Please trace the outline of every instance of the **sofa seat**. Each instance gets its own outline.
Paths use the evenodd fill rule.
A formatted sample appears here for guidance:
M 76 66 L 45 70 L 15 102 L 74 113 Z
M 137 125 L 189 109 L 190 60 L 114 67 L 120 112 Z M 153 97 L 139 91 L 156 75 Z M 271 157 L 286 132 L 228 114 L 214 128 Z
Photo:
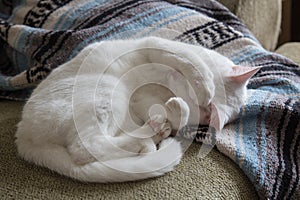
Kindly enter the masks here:
M 82 183 L 60 175 L 45 168 L 40 167 L 25 161 L 18 156 L 16 147 L 14 143 L 14 136 L 16 129 L 16 125 L 20 120 L 23 102 L 1 101 L 0 106 L 0 184 L 0 199 L 104 199 L 120 199 L 124 200 L 129 199 L 193 199 L 196 197 L 203 199 L 235 199 L 254 200 L 258 198 L 254 187 L 246 176 L 238 166 L 227 157 L 216 150 L 211 151 L 209 155 L 202 159 L 197 156 L 200 148 L 199 144 L 193 144 L 185 154 L 182 161 L 173 172 L 167 174 L 161 177 L 140 181 L 123 183 L 101 184 Z

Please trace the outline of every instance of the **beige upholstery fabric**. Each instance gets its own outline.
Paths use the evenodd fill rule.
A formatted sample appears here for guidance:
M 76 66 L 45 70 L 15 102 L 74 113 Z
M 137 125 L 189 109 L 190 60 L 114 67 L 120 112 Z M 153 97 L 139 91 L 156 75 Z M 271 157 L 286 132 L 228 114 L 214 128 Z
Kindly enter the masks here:
M 281 14 L 282 0 L 219 0 L 240 18 L 247 26 L 266 49 L 272 51 L 276 48 L 278 37 L 280 32 L 281 18 Z
M 106 199 L 121 200 L 148 199 L 237 199 L 253 200 L 258 199 L 254 187 L 239 167 L 228 158 L 216 150 L 213 150 L 205 159 L 200 159 L 198 155 L 200 144 L 193 144 L 185 154 L 182 161 L 173 172 L 161 177 L 142 181 L 112 184 L 93 184 L 78 182 L 57 174 L 46 169 L 29 163 L 17 156 L 17 151 L 14 142 L 14 136 L 16 129 L 16 124 L 20 119 L 23 103 L 17 102 L 2 101 L 0 104 L 0 191 L 0 199 Z
M 240 0 L 219 0 L 219 2 L 220 2 L 227 7 L 230 11 L 234 13 L 236 12 L 236 8 L 239 1 Z
M 281 20 L 281 14 L 282 0 L 239 0 L 237 7 L 236 14 L 239 18 L 243 20 L 244 22 L 266 49 L 273 51 L 276 47 L 279 34 L 280 30 Z
M 138 182 L 111 184 L 89 184 L 77 182 L 65 177 L 63 177 L 44 168 L 28 163 L 17 156 L 16 148 L 14 142 L 14 136 L 16 129 L 16 125 L 20 118 L 23 103 L 15 102 L 1 101 L 0 106 L 0 138 L 1 142 L 0 151 L 0 199 L 197 199 L 258 199 L 253 186 L 248 179 L 236 164 L 216 150 L 212 151 L 208 156 L 203 159 L 198 158 L 197 155 L 199 148 L 199 144 L 192 145 L 175 171 L 162 177 Z M 280 13 L 281 0 L 219 0 L 225 5 L 239 16 L 248 26 L 261 42 L 265 48 L 272 50 L 275 48 L 279 30 L 281 14 Z M 292 59 L 300 64 L 300 44 L 285 44 L 276 51 Z
M 289 58 L 295 62 L 299 65 L 300 65 L 300 43 L 298 42 L 290 42 L 292 43 L 287 43 L 279 47 L 275 52 L 285 56 Z

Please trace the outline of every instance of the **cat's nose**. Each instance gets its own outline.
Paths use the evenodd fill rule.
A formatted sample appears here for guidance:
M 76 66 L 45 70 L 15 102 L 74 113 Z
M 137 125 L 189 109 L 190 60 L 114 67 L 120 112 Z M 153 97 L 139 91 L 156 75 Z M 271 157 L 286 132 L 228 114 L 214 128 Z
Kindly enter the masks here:
M 207 123 L 210 124 L 211 120 L 210 116 L 207 120 Z
M 210 114 L 206 114 L 204 117 L 204 122 L 209 125 L 211 120 L 211 118 Z

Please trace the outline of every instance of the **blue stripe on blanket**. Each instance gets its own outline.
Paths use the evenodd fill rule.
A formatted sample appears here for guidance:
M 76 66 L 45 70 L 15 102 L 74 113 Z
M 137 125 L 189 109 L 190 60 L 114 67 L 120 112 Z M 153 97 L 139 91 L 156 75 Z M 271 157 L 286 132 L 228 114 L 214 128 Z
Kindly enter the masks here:
M 22 9 L 15 8 L 10 20 L 18 18 L 14 15 L 28 16 L 21 23 L 25 21 L 33 25 L 44 25 L 43 28 L 34 28 L 27 26 L 11 25 L 7 23 L 12 21 L 0 19 L 0 37 L 10 44 L 6 57 L 12 60 L 12 67 L 6 67 L 8 62 L 3 62 L 1 68 L 6 76 L 1 76 L 0 83 L 4 91 L 0 91 L 0 97 L 18 100 L 28 97 L 30 93 L 29 87 L 44 79 L 51 70 L 73 57 L 85 46 L 96 41 L 107 39 L 118 39 L 139 36 L 143 34 L 150 34 L 157 30 L 161 33 L 165 26 L 180 33 L 174 37 L 182 41 L 205 46 L 215 50 L 233 60 L 236 64 L 250 66 L 264 66 L 249 82 L 248 87 L 252 92 L 240 115 L 240 119 L 226 126 L 227 132 L 221 132 L 213 137 L 203 129 L 196 127 L 186 127 L 184 134 L 189 139 L 196 135 L 196 141 L 211 143 L 208 137 L 215 138 L 217 148 L 236 162 L 244 171 L 255 186 L 261 198 L 268 199 L 297 198 L 299 194 L 299 164 L 295 161 L 299 154 L 300 136 L 297 126 L 299 126 L 299 103 L 300 95 L 300 67 L 290 60 L 282 56 L 264 50 L 239 19 L 214 0 L 193 0 L 188 1 L 176 0 L 161 1 L 157 0 L 106 0 L 104 5 L 103 0 L 77 0 L 72 4 L 71 0 L 61 2 L 58 7 L 57 1 L 46 1 L 51 5 L 47 8 L 31 7 L 38 2 L 20 0 Z M 20 74 L 15 71 L 21 71 L 27 66 L 27 70 Z M 23 89 L 12 92 L 7 90 L 20 89 L 20 83 Z M 50 15 L 40 10 L 42 9 L 49 11 Z M 173 39 L 165 34 L 160 36 Z M 54 32 L 53 27 L 59 30 Z M 30 14 L 26 13 L 31 8 Z M 57 22 L 49 21 L 57 19 Z M 24 9 L 25 3 L 28 7 Z M 280 137 L 282 141 L 278 144 Z M 0 7 L 0 11 L 5 8 Z
M 264 169 L 266 168 L 266 142 L 265 121 L 266 113 L 269 112 L 263 108 L 268 106 L 271 101 L 272 103 L 273 97 L 265 98 L 272 94 L 267 91 L 252 90 L 251 94 L 248 98 L 246 105 L 242 110 L 240 114 L 240 119 L 235 125 L 235 139 L 236 161 L 239 165 L 246 173 L 252 182 L 259 181 L 260 188 L 264 183 L 266 173 Z M 262 132 L 260 134 L 257 129 L 253 129 L 253 127 L 262 127 L 258 130 Z M 258 120 L 257 116 L 261 116 L 261 120 Z M 260 138 L 258 143 L 257 138 Z M 264 97 L 264 99 L 261 98 Z M 251 160 L 251 162 L 248 161 Z
M 266 118 L 267 112 L 266 108 L 269 107 L 269 102 L 271 101 L 265 101 L 261 108 L 261 120 L 259 125 L 260 127 L 259 131 L 261 132 L 260 137 L 260 143 L 259 148 L 261 152 L 261 156 L 260 163 L 262 169 L 265 169 L 267 165 L 267 161 L 266 163 L 267 158 L 266 145 L 267 141 L 266 132 L 266 125 L 265 127 L 266 122 Z M 266 171 L 264 170 L 259 170 L 261 171 L 257 174 L 260 176 L 259 183 L 259 185 L 262 186 L 265 182 L 266 175 Z M 273 101 L 273 97 L 269 97 L 269 100 Z
M 85 11 L 93 8 L 97 6 L 101 3 L 101 4 L 105 4 L 105 0 L 98 0 L 96 1 L 92 1 L 86 2 L 80 6 L 79 6 L 73 10 L 74 9 L 71 9 L 64 14 L 59 18 L 58 18 L 57 22 L 53 27 L 54 30 L 66 30 L 70 28 L 75 22 L 75 24 L 77 23 L 73 20 L 75 19 L 80 15 L 85 15 L 83 14 L 87 12 Z
M 156 12 L 154 15 L 148 16 L 147 15 L 161 8 L 167 8 L 164 6 L 160 6 L 162 7 L 158 7 L 151 9 L 150 9 L 143 13 L 139 14 L 132 18 L 131 19 L 116 23 L 114 27 L 111 27 L 99 32 L 99 33 L 95 34 L 91 37 L 78 44 L 76 48 L 72 51 L 74 52 L 70 55 L 70 58 L 74 57 L 78 52 L 81 49 L 89 44 L 94 40 L 108 33 L 117 27 L 124 24 L 128 24 L 119 29 L 112 34 L 105 38 L 106 40 L 111 39 L 115 39 L 120 37 L 132 37 L 132 35 L 135 31 L 133 30 L 142 30 L 150 27 L 154 24 L 161 21 L 162 20 L 174 15 L 177 15 L 187 10 L 183 8 L 179 8 L 169 7 L 169 9 L 165 9 L 160 12 Z M 126 34 L 127 30 L 130 34 Z
M 164 27 L 164 26 L 168 26 L 167 25 L 177 21 L 185 18 L 191 16 L 196 15 L 196 13 L 189 13 L 191 12 L 188 13 L 178 17 L 174 18 L 171 19 L 166 21 L 166 22 L 159 24 L 152 28 L 151 29 L 150 31 L 142 35 L 142 37 L 148 36 L 152 34 L 150 33 L 152 33 Z
M 19 6 L 16 6 L 13 10 L 12 14 L 11 15 L 7 20 L 7 22 L 11 22 L 13 21 L 15 16 L 19 16 L 17 15 L 16 14 L 19 10 L 21 8 L 25 8 L 23 7 L 27 5 L 25 4 L 31 4 L 27 2 L 31 0 L 18 0 L 17 5 Z
M 250 62 L 253 57 L 253 56 L 262 55 L 260 54 L 267 52 L 262 49 L 258 49 L 258 48 L 253 46 L 249 46 L 236 53 L 235 54 L 230 56 L 230 59 L 236 64 L 238 64 Z
M 1 76 L 0 77 L 0 89 L 8 87 L 7 86 L 7 80 L 6 82 L 5 77 Z
M 15 63 L 14 63 L 18 70 L 18 74 L 19 73 L 27 69 L 27 57 L 21 54 L 20 52 L 22 52 L 22 49 L 25 49 L 29 47 L 29 45 L 26 46 L 27 38 L 31 33 L 30 31 L 21 31 L 17 36 L 15 39 L 15 43 L 14 46 L 20 51 L 15 51 L 13 55 L 14 56 L 13 60 L 17 62 Z
M 257 50 L 253 50 L 244 55 L 245 56 L 237 60 L 238 63 L 250 63 L 254 62 L 254 61 L 264 57 L 269 54 L 264 51 L 263 51 L 259 49 L 255 49 Z
M 22 29 L 21 29 L 16 36 L 15 36 L 13 45 L 17 51 L 12 52 L 13 59 L 12 59 L 15 69 L 16 67 L 16 72 L 21 72 L 29 68 L 27 67 L 29 66 L 33 66 L 34 61 L 32 59 L 25 55 L 20 52 L 22 52 L 28 51 L 26 50 L 35 46 L 31 44 L 35 44 L 36 34 L 40 32 L 40 33 L 45 32 L 44 30 L 36 28 L 27 27 Z
M 253 167 L 253 166 L 248 166 L 248 164 L 247 163 L 243 163 L 243 158 L 245 153 L 245 149 L 244 145 L 248 146 L 247 150 L 247 154 L 249 158 L 255 162 L 251 163 L 253 164 L 255 168 L 257 158 L 257 147 L 252 133 L 253 133 L 254 132 L 253 127 L 257 127 L 256 120 L 252 120 L 256 118 L 260 108 L 259 105 L 255 105 L 251 107 L 251 109 L 247 106 L 243 107 L 241 110 L 241 117 L 239 123 L 236 123 L 236 128 L 235 139 L 237 151 L 236 160 L 240 160 L 240 165 L 242 168 L 246 168 Z M 255 95 L 251 95 L 248 99 L 247 104 L 248 105 L 249 102 L 257 102 L 257 98 Z M 251 133 L 247 133 L 249 129 L 253 132 Z
M 274 79 L 269 79 L 269 80 L 264 82 L 259 88 L 259 90 L 270 91 L 277 94 L 287 95 L 298 94 L 299 92 L 300 84 L 294 83 L 292 82 L 288 79 L 282 78 L 278 79 L 278 77 L 274 77 Z

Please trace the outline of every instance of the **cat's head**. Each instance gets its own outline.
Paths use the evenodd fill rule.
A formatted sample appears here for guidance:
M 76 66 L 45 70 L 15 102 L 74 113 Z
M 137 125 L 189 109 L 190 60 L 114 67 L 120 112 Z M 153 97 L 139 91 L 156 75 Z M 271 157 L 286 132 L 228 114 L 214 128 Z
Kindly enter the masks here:
M 207 96 L 203 96 L 203 98 L 202 99 L 198 99 L 196 93 L 195 95 L 195 90 L 190 83 L 190 80 L 187 78 L 181 73 L 176 70 L 173 69 L 168 71 L 167 78 L 168 82 L 167 84 L 168 88 L 176 95 L 174 96 L 183 97 L 188 104 L 190 100 L 192 102 L 198 102 L 195 104 L 200 105 L 207 105 L 211 102 L 212 98 L 210 98 Z M 207 86 L 200 89 L 205 90 L 206 88 L 210 88 L 211 92 L 210 90 L 210 93 L 214 93 L 214 87 L 214 85 L 207 85 Z
M 190 108 L 190 110 L 200 111 L 200 115 L 198 115 L 198 121 L 193 121 L 196 119 L 189 119 L 195 123 L 198 122 L 203 125 L 209 125 L 209 124 L 218 130 L 222 129 L 226 123 L 230 122 L 236 119 L 241 107 L 245 104 L 246 96 L 247 92 L 246 87 L 249 80 L 261 67 L 252 67 L 232 66 L 227 74 L 221 74 L 220 76 L 216 76 L 214 82 L 215 83 L 214 92 L 215 94 L 212 100 L 207 100 L 203 102 L 207 102 L 200 105 L 198 100 L 195 94 L 193 89 L 186 78 L 179 72 L 175 70 L 170 71 L 167 76 L 169 85 L 175 95 L 181 97 L 186 101 Z M 209 105 L 205 104 L 209 102 Z
M 211 109 L 210 104 L 212 100 L 212 98 L 207 98 L 209 97 L 205 95 L 204 94 L 202 99 L 198 99 L 194 89 L 190 83 L 190 80 L 187 78 L 182 74 L 176 70 L 173 69 L 168 71 L 167 77 L 168 83 L 168 88 L 172 91 L 175 96 L 180 97 L 188 104 L 190 110 L 192 111 L 190 113 L 189 124 L 197 125 L 196 124 L 208 125 L 210 120 Z M 200 91 L 208 88 L 210 89 L 209 93 L 214 93 L 215 87 L 214 85 L 210 86 L 211 85 L 206 85 L 206 87 L 201 88 Z M 200 96 L 201 98 L 201 95 L 197 95 Z
M 237 119 L 241 107 L 246 103 L 247 93 L 247 85 L 249 80 L 254 74 L 258 72 L 261 67 L 252 67 L 236 66 L 232 66 L 228 74 L 223 77 L 223 83 L 218 82 L 215 84 L 223 84 L 221 85 L 216 85 L 216 92 L 214 97 L 211 103 L 211 114 L 210 125 L 217 129 L 217 130 L 221 130 L 224 126 L 224 125 Z

